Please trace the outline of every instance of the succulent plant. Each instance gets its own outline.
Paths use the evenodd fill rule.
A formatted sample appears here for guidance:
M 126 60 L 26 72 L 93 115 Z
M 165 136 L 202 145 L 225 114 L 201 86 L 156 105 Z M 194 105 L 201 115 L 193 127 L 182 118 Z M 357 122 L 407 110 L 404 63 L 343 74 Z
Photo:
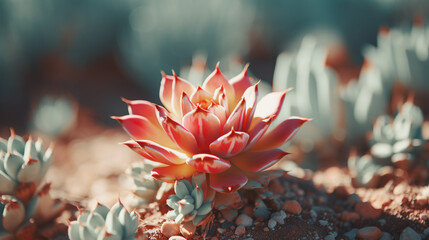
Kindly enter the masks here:
M 308 141 L 317 140 L 331 136 L 338 127 L 338 122 L 340 117 L 338 88 L 337 77 L 333 70 L 325 66 L 327 55 L 327 48 L 321 46 L 313 36 L 306 36 L 302 41 L 299 51 L 296 54 L 282 53 L 278 56 L 275 69 L 273 81 L 273 91 L 281 91 L 290 88 L 295 90 L 289 93 L 285 102 L 281 116 L 305 116 L 313 119 L 310 123 L 305 125 L 295 139 Z
M 142 238 L 141 233 L 137 234 L 139 218 L 135 212 L 129 213 L 122 203 L 118 202 L 110 209 L 106 206 L 98 203 L 94 210 L 90 211 L 81 211 L 77 220 L 70 223 L 68 231 L 68 235 L 71 240 L 88 240 L 95 239 L 93 240 L 108 239 L 137 239 Z
M 14 197 L 10 195 L 2 195 L 0 198 L 0 212 L 2 217 L 0 223 L 0 237 L 1 239 L 14 233 L 20 226 L 25 221 L 26 213 L 23 203 Z
M 413 26 L 404 26 L 400 28 L 381 28 L 378 35 L 377 47 L 371 46 L 367 46 L 364 50 L 364 54 L 365 58 L 370 60 L 380 71 L 382 78 L 386 80 L 386 84 L 393 85 L 394 81 L 398 80 L 415 89 L 429 89 L 429 83 L 427 79 L 429 76 L 429 70 L 427 67 L 429 64 L 429 26 L 424 26 L 422 17 L 416 17 Z
M 65 207 L 65 204 L 61 201 L 51 198 L 49 194 L 50 185 L 46 184 L 41 189 L 28 203 L 23 202 L 14 196 L 10 195 L 2 195 L 0 199 L 0 212 L 3 217 L 0 221 L 0 238 L 7 236 L 12 236 L 27 223 L 29 219 L 33 219 L 33 223 L 37 225 L 42 225 L 58 216 Z
M 187 178 L 198 172 L 205 173 L 209 176 L 210 187 L 219 192 L 228 193 L 236 191 L 245 185 L 250 180 L 256 179 L 263 174 L 264 170 L 278 162 L 287 153 L 277 148 L 292 138 L 303 123 L 309 120 L 305 118 L 292 117 L 282 122 L 270 131 L 266 131 L 277 117 L 281 109 L 287 90 L 282 92 L 273 92 L 266 95 L 257 103 L 258 89 L 258 84 L 252 85 L 246 70 L 228 81 L 218 67 L 207 77 L 202 86 L 195 87 L 173 73 L 173 77 L 163 73 L 160 94 L 161 101 L 167 109 L 143 100 L 128 101 L 130 114 L 122 117 L 115 117 L 134 140 L 126 141 L 126 145 L 147 159 L 164 164 L 152 170 L 152 176 L 163 181 L 170 182 Z
M 0 193 L 14 195 L 23 201 L 26 201 L 33 197 L 33 195 L 37 187 L 46 173 L 52 161 L 52 147 L 50 147 L 46 150 L 41 140 L 34 141 L 31 137 L 26 141 L 21 137 L 16 135 L 12 129 L 11 132 L 11 137 L 7 140 L 0 138 Z
M 200 224 L 205 218 L 209 216 L 214 204 L 213 202 L 214 194 L 208 198 L 204 194 L 203 189 L 197 184 L 193 182 L 192 184 L 187 180 L 179 180 L 181 181 L 176 181 L 174 187 L 175 195 L 170 195 L 167 201 L 167 205 L 173 209 L 167 213 L 167 217 L 174 220 L 177 223 L 188 222 L 192 221 L 193 224 L 196 225 Z
M 151 175 L 151 171 L 156 166 L 148 161 L 143 162 L 145 163 L 133 163 L 132 167 L 127 170 L 128 174 L 132 177 L 134 185 L 132 190 L 133 194 L 131 198 L 128 201 L 131 207 L 138 208 L 142 207 L 155 200 L 159 200 L 160 197 L 157 196 L 163 182 L 153 178 Z
M 410 102 L 406 102 L 402 106 L 393 119 L 387 115 L 382 115 L 376 119 L 372 133 L 372 137 L 369 142 L 371 146 L 369 153 L 362 157 L 354 156 L 349 158 L 349 168 L 356 177 L 357 182 L 361 185 L 371 187 L 378 186 L 378 181 L 379 177 L 388 174 L 393 174 L 393 168 L 399 168 L 408 171 L 421 160 L 425 158 L 424 153 L 426 140 L 422 138 L 421 127 L 423 120 L 423 115 L 420 109 Z M 422 163 L 422 167 L 426 167 L 426 163 Z

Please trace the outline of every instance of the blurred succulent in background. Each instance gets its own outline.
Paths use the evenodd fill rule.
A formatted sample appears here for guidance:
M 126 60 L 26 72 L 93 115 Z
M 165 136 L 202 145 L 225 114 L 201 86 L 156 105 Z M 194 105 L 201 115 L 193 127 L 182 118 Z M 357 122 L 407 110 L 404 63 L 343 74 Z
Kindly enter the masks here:
M 47 135 L 51 137 L 57 137 L 64 133 L 72 127 L 76 120 L 77 115 L 77 111 L 76 107 L 72 102 L 65 98 L 54 99 L 48 96 L 44 96 L 40 102 L 33 115 L 32 123 L 32 127 L 37 131 Z
M 187 178 L 198 172 L 207 173 L 211 188 L 219 192 L 228 193 L 236 191 L 245 185 L 250 180 L 259 180 L 264 179 L 264 170 L 278 162 L 287 153 L 277 148 L 292 138 L 298 130 L 308 119 L 293 117 L 283 121 L 270 131 L 267 131 L 272 122 L 277 118 L 287 91 L 269 93 L 257 102 L 258 90 L 258 84 L 252 85 L 247 74 L 246 67 L 240 74 L 228 81 L 217 66 L 213 73 L 208 76 L 202 86 L 195 87 L 173 73 L 173 76 L 163 74 L 160 93 L 161 101 L 167 109 L 144 100 L 128 101 L 130 115 L 115 117 L 134 140 L 126 141 L 126 145 L 147 159 L 164 164 L 152 170 L 152 176 L 163 181 L 170 182 Z
M 45 175 L 52 161 L 52 147 L 50 147 L 46 150 L 41 140 L 33 141 L 31 137 L 26 141 L 21 137 L 16 135 L 12 129 L 11 131 L 11 135 L 7 141 L 4 139 L 0 138 L 0 193 L 14 195 L 22 201 L 27 202 L 31 199 L 42 179 Z
M 344 104 L 345 123 L 345 127 L 347 135 L 347 139 L 351 142 L 355 142 L 357 140 L 362 139 L 372 126 L 372 122 L 381 114 L 387 112 L 387 107 L 391 92 L 391 85 L 385 85 L 385 82 L 378 68 L 376 68 L 368 61 L 366 61 L 363 66 L 360 75 L 359 80 L 350 82 L 345 89 L 342 90 L 341 97 Z
M 420 109 L 410 102 L 405 102 L 393 119 L 387 115 L 382 115 L 376 119 L 372 133 L 372 137 L 369 142 L 371 146 L 369 153 L 363 157 L 353 156 L 349 158 L 348 165 L 358 184 L 368 187 L 375 187 L 380 185 L 379 177 L 394 174 L 394 169 L 398 168 L 411 173 L 414 168 L 420 168 L 427 169 L 427 156 L 424 154 L 427 150 L 425 144 L 427 140 L 423 139 L 422 134 L 423 115 Z M 414 181 L 421 182 L 418 176 Z
M 143 1 L 141 5 L 133 10 L 130 16 L 130 24 L 119 41 L 124 63 L 137 80 L 145 87 L 156 91 L 158 84 L 147 79 L 153 79 L 159 76 L 159 69 L 178 69 L 186 62 L 191 62 L 192 54 L 196 52 L 204 52 L 211 59 L 220 59 L 224 57 L 228 58 L 232 56 L 245 56 L 248 51 L 248 36 L 255 17 L 253 4 L 242 0 L 233 2 L 224 0 L 203 2 L 196 0 L 186 0 L 179 2 L 162 0 L 160 1 Z M 208 65 L 214 65 L 213 61 Z
M 291 116 L 295 116 L 299 115 L 312 118 L 312 121 L 304 126 L 300 132 L 295 138 L 295 140 L 304 141 L 311 147 L 316 141 L 332 136 L 338 128 L 339 116 L 340 113 L 339 108 L 338 84 L 337 77 L 333 70 L 327 68 L 325 64 L 328 52 L 326 47 L 320 46 L 315 38 L 311 36 L 307 36 L 302 41 L 298 52 L 294 54 L 283 53 L 278 56 L 274 73 L 273 86 L 273 91 L 281 91 L 290 88 L 294 88 L 288 95 L 282 110 L 280 119 Z
M 131 168 L 127 169 L 127 173 L 131 176 L 133 180 L 133 184 L 132 195 L 127 201 L 130 206 L 134 208 L 141 208 L 145 206 L 149 203 L 161 199 L 163 193 L 169 189 L 168 183 L 163 182 L 156 179 L 151 176 L 151 171 L 156 165 L 153 164 L 153 162 L 146 161 L 143 163 L 133 163 Z
M 141 233 L 137 233 L 138 229 L 138 223 L 139 219 L 137 214 L 133 212 L 130 214 L 120 201 L 110 209 L 106 206 L 98 203 L 94 210 L 90 211 L 81 211 L 77 220 L 70 223 L 68 231 L 68 235 L 71 240 L 83 240 L 116 239 L 122 239 L 126 240 L 137 239 L 143 239 L 143 235 Z
M 213 200 L 215 196 L 215 191 L 209 191 L 210 195 L 205 194 L 202 185 L 198 184 L 193 181 L 192 184 L 187 180 L 183 180 L 179 181 L 176 181 L 174 187 L 175 195 L 170 195 L 166 202 L 168 206 L 173 209 L 167 213 L 167 217 L 174 220 L 177 223 L 187 222 L 191 222 L 195 225 L 199 225 L 205 219 L 210 216 L 214 204 Z
M 427 66 L 429 66 L 429 26 L 424 26 L 422 17 L 416 17 L 414 23 L 411 27 L 405 26 L 398 28 L 381 28 L 378 35 L 377 47 L 371 46 L 366 46 L 364 53 L 365 58 L 368 59 L 378 68 L 386 86 L 392 86 L 394 82 L 398 80 L 410 87 L 414 89 L 418 89 L 423 88 L 429 91 L 429 81 L 427 80 L 429 76 L 429 70 Z

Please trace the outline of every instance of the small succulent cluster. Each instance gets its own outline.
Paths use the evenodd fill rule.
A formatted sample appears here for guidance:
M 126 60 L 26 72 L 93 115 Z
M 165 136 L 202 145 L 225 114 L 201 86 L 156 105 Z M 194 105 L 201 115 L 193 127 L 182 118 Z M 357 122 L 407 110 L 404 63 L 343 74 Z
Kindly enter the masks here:
M 155 165 L 148 161 L 143 162 L 145 163 L 133 163 L 132 167 L 127 170 L 127 173 L 132 177 L 133 183 L 132 195 L 128 201 L 127 201 L 131 207 L 137 208 L 141 208 L 149 203 L 160 199 L 159 194 L 161 188 L 161 195 L 164 191 L 161 186 L 166 183 L 153 178 L 150 174 Z
M 167 201 L 167 205 L 173 209 L 167 213 L 167 217 L 174 220 L 177 223 L 188 222 L 192 221 L 193 225 L 198 225 L 205 219 L 209 216 L 214 204 L 213 201 L 215 194 L 211 194 L 211 196 L 204 196 L 204 192 L 201 185 L 196 184 L 193 180 L 192 184 L 187 180 L 183 180 L 179 181 L 176 181 L 174 187 L 175 194 L 169 196 Z
M 91 211 L 81 211 L 79 216 L 76 221 L 71 221 L 68 231 L 68 235 L 71 240 L 90 240 L 113 239 L 122 239 L 126 240 L 137 239 L 143 239 L 143 236 L 139 233 L 137 233 L 139 216 L 135 212 L 129 213 L 122 203 L 118 201 L 110 210 L 106 205 L 99 204 Z
M 52 162 L 52 149 L 51 147 L 46 150 L 41 140 L 33 141 L 31 137 L 26 141 L 21 137 L 16 135 L 12 129 L 10 138 L 7 140 L 0 138 L 0 194 L 12 194 L 17 195 L 17 197 L 24 200 L 28 200 L 26 196 L 20 196 L 23 194 L 27 194 L 32 195 L 43 178 Z M 33 188 L 33 192 L 23 191 L 23 187 L 25 189 Z
M 315 38 L 311 36 L 307 36 L 302 40 L 300 50 L 295 54 L 282 53 L 278 56 L 275 69 L 273 81 L 273 90 L 280 91 L 290 88 L 295 89 L 287 97 L 281 113 L 281 117 L 294 116 L 299 115 L 309 117 L 313 119 L 310 123 L 305 125 L 298 136 L 299 140 L 306 141 L 319 140 L 331 136 L 338 127 L 339 115 L 339 96 L 337 91 L 338 85 L 337 77 L 334 71 L 326 66 L 327 55 L 328 51 L 326 47 L 320 46 Z
M 390 174 L 394 174 L 394 169 L 401 169 L 405 171 L 411 171 L 414 166 L 421 164 L 424 169 L 427 169 L 425 151 L 427 150 L 425 144 L 427 140 L 423 139 L 421 129 L 423 121 L 423 115 L 420 109 L 411 102 L 406 102 L 396 114 L 394 118 L 387 115 L 380 116 L 376 119 L 372 133 L 372 137 L 369 142 L 371 146 L 369 153 L 361 157 L 355 156 L 350 157 L 348 164 L 350 169 L 355 176 L 356 182 L 360 185 L 371 187 L 380 186 L 379 178 Z
M 9 140 L 0 139 L 0 212 L 4 218 L 0 222 L 0 237 L 11 236 L 31 219 L 37 224 L 42 224 L 56 217 L 64 208 L 65 204 L 59 200 L 53 199 L 49 196 L 50 185 L 46 184 L 41 187 L 39 186 L 52 161 L 52 148 L 45 149 L 41 140 L 35 142 L 30 138 L 26 142 L 22 137 L 15 135 L 13 129 Z

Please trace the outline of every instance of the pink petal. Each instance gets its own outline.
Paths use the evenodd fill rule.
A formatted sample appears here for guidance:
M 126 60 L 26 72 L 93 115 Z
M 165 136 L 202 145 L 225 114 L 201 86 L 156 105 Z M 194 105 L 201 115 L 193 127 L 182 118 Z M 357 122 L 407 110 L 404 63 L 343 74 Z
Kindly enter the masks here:
M 243 125 L 245 121 L 246 102 L 244 98 L 243 97 L 239 103 L 238 103 L 236 107 L 232 112 L 227 120 L 223 129 L 223 132 L 228 132 L 232 129 L 234 129 L 240 131 L 243 129 Z
M 226 109 L 222 106 L 213 102 L 212 103 L 208 109 L 208 111 L 212 113 L 218 118 L 220 122 L 221 128 L 225 125 L 227 118 L 227 114 Z
M 228 105 L 232 108 L 235 98 L 234 89 L 232 86 L 224 76 L 220 70 L 219 67 L 219 63 L 218 63 L 214 71 L 208 76 L 204 82 L 202 87 L 206 90 L 212 94 L 214 94 L 217 88 L 223 86 L 224 89 L 228 100 L 230 101 Z
M 198 146 L 195 137 L 186 129 L 181 125 L 170 118 L 166 113 L 161 110 L 161 112 L 157 105 L 157 112 L 158 120 L 164 130 L 174 143 L 182 149 L 188 153 L 193 154 L 198 153 Z
M 248 71 L 249 64 L 246 64 L 242 72 L 236 76 L 229 80 L 230 83 L 233 87 L 235 91 L 235 97 L 236 97 L 235 101 L 238 102 L 243 94 L 252 84 L 248 75 L 247 69 Z
M 247 182 L 248 180 L 247 178 L 240 170 L 233 166 L 231 166 L 231 168 L 224 172 L 216 174 L 209 174 L 209 181 L 210 187 L 216 191 L 223 193 L 231 193 L 236 191 L 243 187 Z
M 259 141 L 259 140 L 265 133 L 268 129 L 272 122 L 274 121 L 275 117 L 274 115 L 264 119 L 255 125 L 249 134 L 250 141 L 246 147 L 245 150 L 246 150 L 252 147 L 255 143 Z
M 209 149 L 209 144 L 219 137 L 221 133 L 221 129 L 220 120 L 212 113 L 201 108 L 198 106 L 194 110 L 185 115 L 182 122 L 184 127 L 190 132 L 192 133 L 196 140 L 198 144 L 199 148 L 201 152 L 207 152 Z
M 192 94 L 191 99 L 192 102 L 197 105 L 200 105 L 202 108 L 207 109 L 211 103 L 212 99 L 212 97 L 211 99 L 212 94 L 208 92 L 199 86 L 198 86 L 196 91 Z
M 187 156 L 184 154 L 176 151 L 172 149 L 167 148 L 156 143 L 151 141 L 145 140 L 136 140 L 137 143 L 141 146 L 142 150 L 146 152 L 146 155 L 149 155 L 148 159 L 157 162 L 169 165 L 179 165 L 185 163 Z
M 269 132 L 263 135 L 261 139 L 250 149 L 255 150 L 264 150 L 276 148 L 289 141 L 296 133 L 299 129 L 305 122 L 310 120 L 306 118 L 295 117 L 291 117 L 281 123 Z
M 128 104 L 128 108 L 130 116 L 131 115 L 138 115 L 142 116 L 146 118 L 151 122 L 153 123 L 158 122 L 157 119 L 156 113 L 155 104 L 148 101 L 142 100 L 128 100 L 124 98 L 122 98 L 123 101 Z
M 173 72 L 172 93 L 172 103 L 171 101 L 172 109 L 172 113 L 178 117 L 181 112 L 181 103 L 180 101 L 183 93 L 187 93 L 185 94 L 190 95 L 196 90 L 192 84 L 185 80 L 180 78 Z
M 173 76 L 166 75 L 163 71 L 162 73 L 162 77 L 160 89 L 160 99 L 162 103 L 168 110 L 172 111 L 172 104 L 171 106 L 172 100 L 171 100 L 173 93 L 172 95 L 173 89 L 172 91 L 173 81 Z
M 191 101 L 186 93 L 183 92 L 181 100 L 181 111 L 182 117 L 195 108 L 195 106 Z
M 259 122 L 263 119 L 269 116 L 273 115 L 277 116 L 279 113 L 282 107 L 284 99 L 286 94 L 290 89 L 285 90 L 287 91 L 279 92 L 273 92 L 266 95 L 258 102 L 255 110 L 254 117 L 250 125 L 250 129 L 251 129 Z
M 197 154 L 187 159 L 186 162 L 189 165 L 194 168 L 198 171 L 206 173 L 218 173 L 223 172 L 230 168 L 231 166 L 230 162 L 229 161 L 210 154 Z
M 272 149 L 274 150 L 262 151 L 249 151 L 240 154 L 232 158 L 231 157 L 231 161 L 234 165 L 243 170 L 251 172 L 258 172 L 263 170 L 273 165 L 279 161 L 283 157 L 289 153 L 283 151 L 279 149 Z
M 249 128 L 255 112 L 255 108 L 257 100 L 258 92 L 258 87 L 259 83 L 256 84 L 248 88 L 243 94 L 243 98 L 245 99 L 246 103 L 245 121 L 244 130 L 248 130 Z
M 211 153 L 212 153 L 219 156 L 227 158 L 235 155 L 243 151 L 247 144 L 249 139 L 249 135 L 247 133 L 243 132 L 239 132 L 232 130 L 230 132 L 220 137 L 216 140 L 210 144 L 210 149 Z
M 120 117 L 111 117 L 117 120 L 127 132 L 131 136 L 135 139 L 141 139 L 150 140 L 155 142 L 162 143 L 166 146 L 173 149 L 177 148 L 176 146 L 159 126 L 157 122 L 150 122 L 147 118 L 137 115 L 128 115 Z
M 186 164 L 181 164 L 183 165 L 176 165 L 157 167 L 152 170 L 151 175 L 156 179 L 166 182 L 172 182 L 190 177 L 196 172 L 196 170 L 190 166 Z
M 138 143 L 133 140 L 131 140 L 121 143 L 127 146 L 134 151 L 145 158 L 149 159 L 151 156 L 146 153 Z

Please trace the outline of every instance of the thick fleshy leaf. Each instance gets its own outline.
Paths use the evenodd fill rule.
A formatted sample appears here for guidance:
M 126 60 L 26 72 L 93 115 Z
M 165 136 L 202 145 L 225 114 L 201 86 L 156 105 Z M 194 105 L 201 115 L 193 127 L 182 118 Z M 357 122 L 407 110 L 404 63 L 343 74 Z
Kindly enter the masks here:
M 234 129 L 240 131 L 242 130 L 245 123 L 246 113 L 246 102 L 244 98 L 242 98 L 240 102 L 237 105 L 228 118 L 224 126 L 223 131 L 224 132 L 228 132 L 232 129 Z
M 220 137 L 216 140 L 210 144 L 210 149 L 211 153 L 215 154 L 215 155 L 227 158 L 235 155 L 243 151 L 243 150 L 247 145 L 249 139 L 249 135 L 247 133 L 243 132 L 239 132 L 232 130 L 231 131 L 224 135 Z
M 264 150 L 276 148 L 289 141 L 297 132 L 302 125 L 311 119 L 296 117 L 291 117 L 281 123 L 269 132 L 263 135 L 260 139 L 251 149 L 254 150 Z
M 139 139 L 150 140 L 158 143 L 162 143 L 165 146 L 171 148 L 177 148 L 175 144 L 171 140 L 167 134 L 161 129 L 163 128 L 158 127 L 156 122 L 152 123 L 147 118 L 137 115 L 128 115 L 120 117 L 111 117 L 117 120 L 127 132 L 131 136 L 135 139 Z M 157 112 L 164 111 L 161 107 L 157 106 Z
M 191 95 L 191 100 L 195 105 L 199 105 L 202 108 L 206 109 L 210 106 L 212 99 L 212 94 L 205 90 L 199 86 L 198 86 L 196 91 Z
M 235 93 L 235 101 L 238 102 L 243 94 L 252 84 L 248 75 L 247 69 L 248 71 L 249 64 L 246 64 L 242 72 L 228 81 L 233 86 Z
M 189 97 L 195 90 L 194 86 L 187 81 L 178 77 L 173 71 L 172 94 L 171 104 L 172 106 L 172 112 L 175 116 L 179 117 L 181 113 L 181 103 L 180 101 L 183 93 L 186 93 Z
M 216 191 L 224 193 L 229 193 L 234 192 L 241 188 L 246 184 L 248 180 L 247 178 L 240 170 L 233 166 L 231 166 L 231 168 L 221 173 L 215 174 L 209 174 L 210 187 Z
M 0 194 L 11 194 L 13 191 L 15 187 L 15 181 L 12 179 L 5 173 L 1 171 L 0 172 Z
M 246 130 L 246 132 L 249 128 L 255 112 L 255 108 L 257 100 L 258 92 L 258 85 L 259 83 L 256 84 L 248 88 L 243 94 L 243 98 L 245 99 L 246 103 L 245 117 L 244 130 Z
M 141 146 L 142 150 L 146 152 L 146 155 L 150 156 L 149 160 L 150 160 L 168 165 L 179 165 L 184 163 L 187 156 L 184 154 L 175 150 L 167 148 L 156 143 L 148 140 L 136 140 L 137 143 Z
M 252 120 L 250 125 L 250 129 L 251 129 L 258 123 L 263 119 L 267 117 L 272 115 L 277 116 L 279 113 L 282 107 L 286 93 L 291 89 L 288 89 L 282 92 L 273 92 L 266 95 L 257 103 L 253 119 Z
M 68 236 L 70 239 L 71 240 L 80 240 L 79 230 L 80 226 L 79 222 L 75 221 L 74 221 L 70 223 L 68 229 Z
M 154 168 L 151 173 L 152 176 L 157 179 L 166 182 L 172 182 L 190 177 L 196 170 L 190 166 L 186 164 L 181 164 L 183 165 L 179 165 L 163 166 Z
M 196 140 L 193 134 L 184 127 L 178 123 L 173 120 L 169 117 L 161 112 L 157 112 L 158 118 L 165 132 L 174 143 L 183 150 L 188 153 L 193 154 L 198 152 L 198 145 Z
M 186 163 L 194 168 L 198 171 L 206 173 L 219 173 L 225 171 L 231 167 L 231 165 L 229 161 L 210 154 L 197 154 L 186 160 Z
M 137 115 L 142 116 L 149 120 L 152 123 L 157 123 L 158 121 L 157 120 L 155 104 L 144 100 L 128 100 L 124 98 L 121 99 L 128 105 L 128 110 L 130 115 Z
M 16 135 L 13 129 L 11 129 L 11 135 L 8 140 L 8 144 L 7 147 L 10 152 L 14 153 L 15 151 L 21 154 L 25 153 L 24 152 L 25 147 L 25 143 L 24 139 L 20 136 Z
M 250 148 L 257 142 L 259 141 L 259 140 L 266 132 L 275 118 L 275 116 L 274 115 L 264 119 L 255 125 L 251 131 L 250 130 L 249 136 L 250 140 L 248 144 L 244 150 L 245 151 Z
M 227 112 L 225 108 L 221 105 L 218 104 L 214 102 L 213 101 L 208 110 L 208 111 L 212 113 L 219 119 L 221 127 L 222 129 L 225 124 L 228 116 L 227 117 Z
M 241 169 L 251 172 L 258 172 L 264 170 L 278 162 L 282 158 L 289 153 L 283 151 L 279 149 L 272 149 L 274 150 L 262 151 L 248 151 L 232 158 L 231 157 L 231 162 L 236 166 Z
M 227 97 L 223 87 L 224 86 L 220 86 L 215 92 L 213 98 L 213 100 L 224 108 L 227 114 L 229 113 L 229 109 Z
M 190 112 L 183 117 L 183 126 L 192 133 L 196 140 L 198 144 L 199 149 L 201 152 L 205 152 L 209 150 L 209 146 L 211 142 L 212 142 L 219 137 L 221 133 L 221 129 L 220 120 L 212 113 L 201 108 L 197 106 L 194 110 Z
M 134 140 L 131 140 L 121 143 L 127 146 L 134 151 L 143 157 L 148 159 L 152 157 L 151 156 L 147 154 L 147 152 L 143 150 L 143 148 Z
M 170 111 L 172 111 L 172 99 L 171 101 L 173 94 L 173 76 L 166 75 L 163 71 L 162 73 L 162 77 L 160 89 L 160 99 L 164 107 Z
M 224 88 L 227 98 L 229 102 L 229 106 L 233 106 L 235 98 L 234 88 L 232 86 L 224 76 L 220 70 L 219 67 L 219 63 L 218 63 L 215 69 L 205 80 L 202 87 L 206 90 L 212 94 L 214 94 L 217 88 L 221 86 Z
M 118 215 L 117 215 L 112 211 L 111 211 L 107 214 L 105 224 L 107 234 L 108 233 L 120 236 L 122 236 L 124 230 L 119 220 Z
M 14 232 L 23 222 L 25 218 L 25 209 L 23 204 L 17 200 L 13 199 L 9 199 L 11 200 L 6 200 L 7 202 L 5 205 L 3 212 L 2 219 L 3 228 L 7 231 L 10 232 Z
M 90 212 L 90 213 L 86 221 L 86 225 L 91 227 L 95 229 L 100 227 L 100 228 L 104 226 L 105 222 L 103 217 L 99 214 L 98 213 Z
M 33 182 L 38 180 L 40 170 L 41 166 L 40 165 L 40 161 L 36 159 L 30 159 L 24 163 L 21 167 L 20 171 L 18 172 L 17 177 L 18 181 L 23 182 Z
M 20 171 L 23 164 L 24 164 L 24 160 L 21 156 L 10 153 L 7 153 L 5 158 L 4 161 L 4 168 L 6 172 L 9 176 L 15 180 L 17 180 L 17 176 L 19 171 Z
M 183 92 L 181 99 L 181 117 L 182 117 L 195 108 L 195 106 L 189 98 L 187 94 Z

